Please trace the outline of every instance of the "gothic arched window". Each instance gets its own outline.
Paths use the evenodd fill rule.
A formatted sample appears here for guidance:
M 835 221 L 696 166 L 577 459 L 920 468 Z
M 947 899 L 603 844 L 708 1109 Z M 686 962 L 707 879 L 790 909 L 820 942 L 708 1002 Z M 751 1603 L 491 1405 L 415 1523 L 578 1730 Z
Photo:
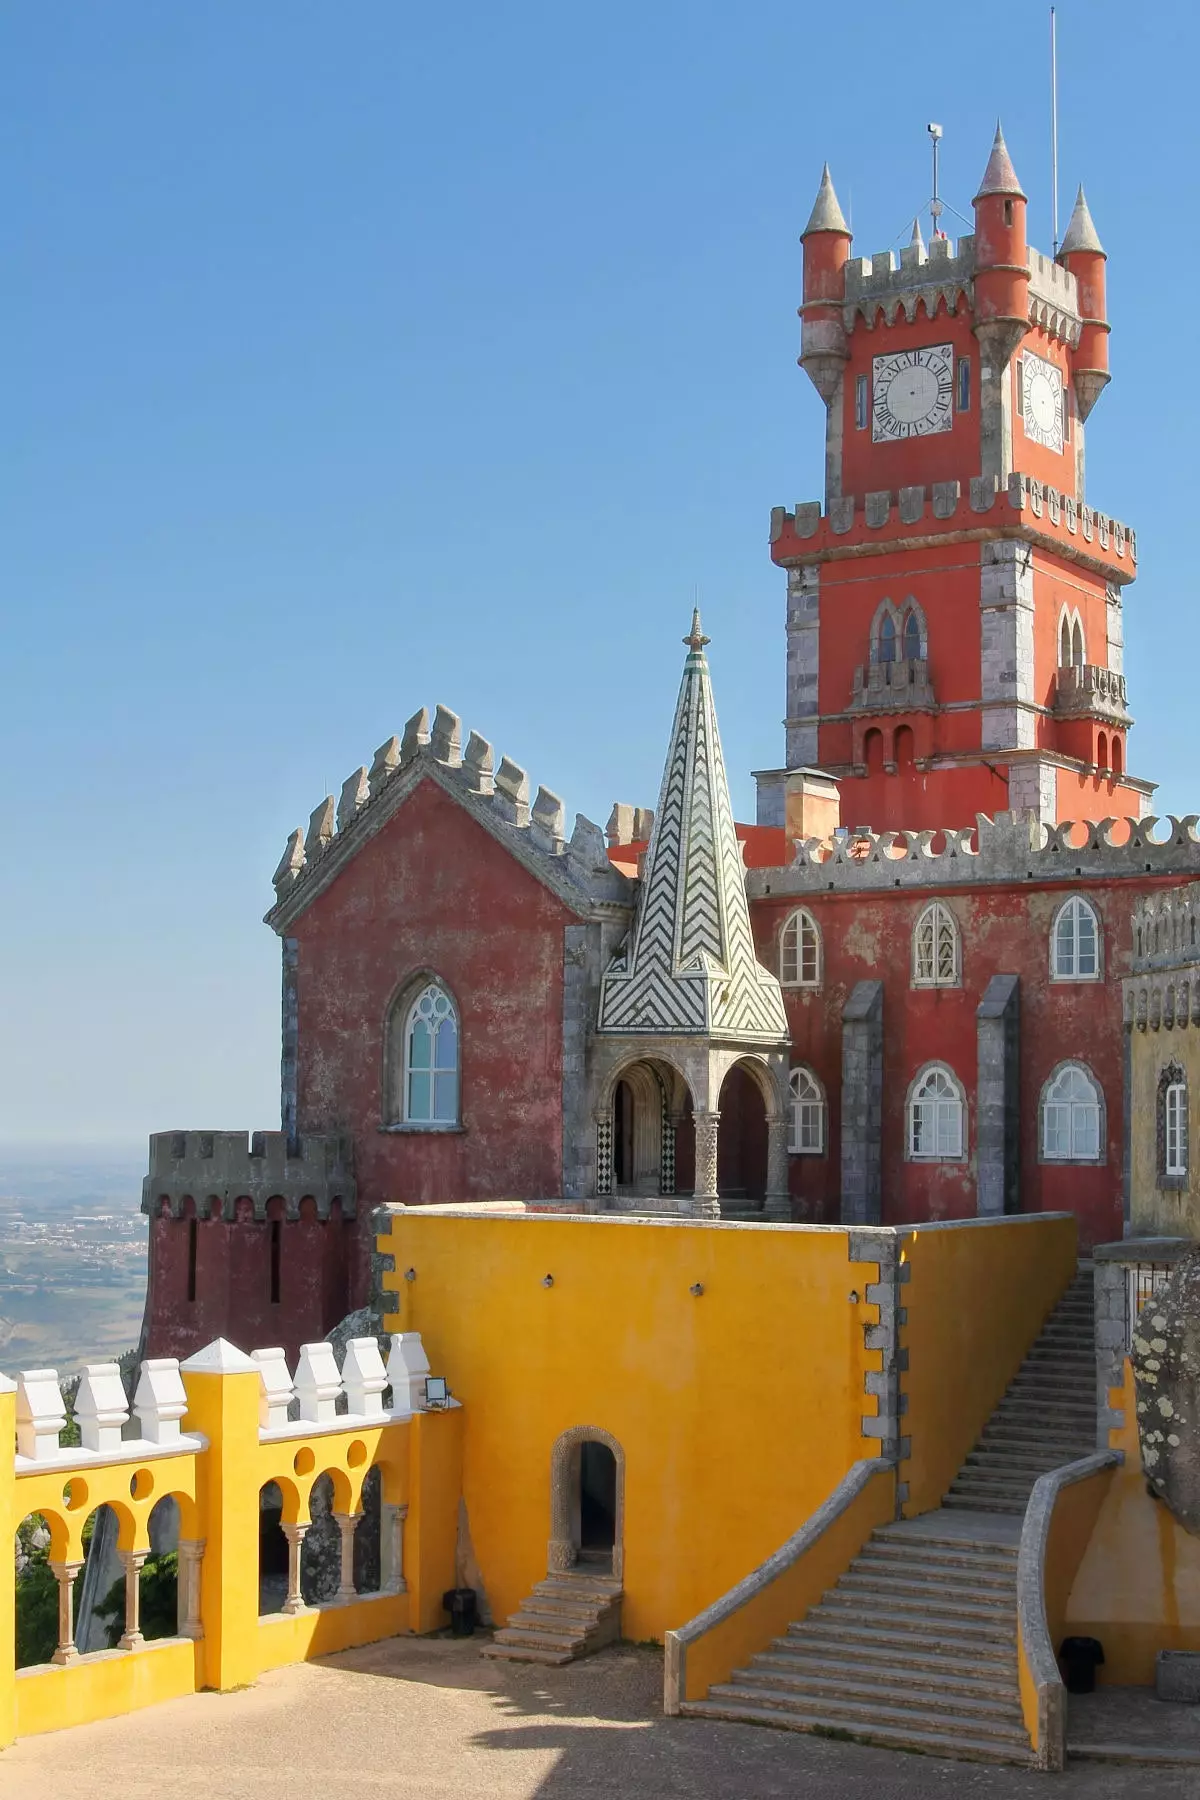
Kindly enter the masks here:
M 794 1154 L 818 1155 L 825 1152 L 826 1101 L 820 1083 L 809 1068 L 801 1066 L 792 1070 L 789 1079 L 791 1097 L 790 1118 L 789 1151 Z
M 894 617 L 890 610 L 885 612 L 880 622 L 878 634 L 878 662 L 883 663 L 893 663 L 896 659 L 896 627 Z
M 822 976 L 822 948 L 820 930 L 808 909 L 801 908 L 791 914 L 784 926 L 781 938 L 780 965 L 780 982 L 785 986 L 819 987 Z
M 907 1153 L 910 1160 L 943 1161 L 962 1161 L 965 1156 L 965 1103 L 962 1087 L 951 1070 L 943 1064 L 932 1064 L 921 1070 L 910 1089 L 907 1106 Z
M 1158 1186 L 1163 1187 L 1183 1187 L 1187 1183 L 1190 1159 L 1190 1131 L 1188 1086 L 1186 1072 L 1178 1062 L 1172 1062 L 1163 1069 L 1158 1080 L 1157 1104 Z
M 905 616 L 903 630 L 903 654 L 905 659 L 911 661 L 920 660 L 922 653 L 921 626 L 915 610 L 910 608 Z
M 449 1125 L 458 1122 L 459 1054 L 458 1022 L 455 1007 L 446 991 L 437 983 L 430 983 L 421 991 L 411 1005 L 405 1027 L 403 1112 L 404 1122 Z
M 1095 1163 L 1103 1160 L 1103 1096 L 1099 1085 L 1089 1068 L 1078 1061 L 1059 1065 L 1043 1088 L 1041 1141 L 1042 1159 L 1048 1161 Z
M 958 986 L 961 980 L 961 942 L 956 920 L 946 905 L 935 900 L 923 909 L 914 925 L 912 948 L 912 983 L 917 986 Z
M 1100 931 L 1097 913 L 1089 901 L 1079 896 L 1072 896 L 1059 909 L 1054 919 L 1051 932 L 1051 974 L 1053 979 L 1063 981 L 1093 981 L 1101 979 Z

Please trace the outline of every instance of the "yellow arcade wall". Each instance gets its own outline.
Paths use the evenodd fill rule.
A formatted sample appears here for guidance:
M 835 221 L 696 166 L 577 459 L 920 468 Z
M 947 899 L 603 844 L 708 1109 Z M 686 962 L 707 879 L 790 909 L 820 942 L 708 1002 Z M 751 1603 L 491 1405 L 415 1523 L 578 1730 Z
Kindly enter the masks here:
M 908 1356 L 902 1381 L 908 1404 L 902 1428 L 911 1452 L 900 1464 L 900 1480 L 909 1484 L 904 1514 L 911 1517 L 938 1506 L 1057 1300 L 1076 1275 L 1077 1229 L 1074 1215 L 1025 1215 L 916 1227 L 904 1234 L 901 1246 L 901 1300 L 907 1319 L 900 1329 L 900 1347 Z
M 569 1427 L 598 1426 L 615 1436 L 626 1454 L 623 1634 L 636 1640 L 659 1639 L 737 1582 L 801 1526 L 856 1461 L 878 1450 L 861 1435 L 862 1415 L 877 1410 L 864 1379 L 883 1359 L 864 1347 L 864 1327 L 879 1315 L 863 1298 L 878 1265 L 848 1262 L 848 1233 L 836 1228 L 743 1229 L 602 1217 L 493 1216 L 416 1211 L 395 1213 L 379 1247 L 396 1260 L 387 1280 L 398 1302 L 387 1328 L 420 1331 L 435 1374 L 446 1376 L 464 1408 L 463 1491 L 472 1547 L 493 1617 L 503 1622 L 548 1570 L 551 1446 Z
M 1109 1390 L 1110 1405 L 1124 1410 L 1124 1424 L 1110 1431 L 1110 1447 L 1124 1452 L 1125 1464 L 1115 1470 L 1077 1573 L 1066 1609 L 1065 1633 L 1098 1637 L 1107 1659 L 1097 1673 L 1102 1683 L 1117 1685 L 1154 1685 L 1156 1652 L 1163 1649 L 1200 1650 L 1200 1539 L 1183 1529 L 1163 1503 L 1151 1498 L 1146 1488 L 1136 1424 L 1136 1398 L 1131 1364 L 1126 1358 L 1123 1388 Z

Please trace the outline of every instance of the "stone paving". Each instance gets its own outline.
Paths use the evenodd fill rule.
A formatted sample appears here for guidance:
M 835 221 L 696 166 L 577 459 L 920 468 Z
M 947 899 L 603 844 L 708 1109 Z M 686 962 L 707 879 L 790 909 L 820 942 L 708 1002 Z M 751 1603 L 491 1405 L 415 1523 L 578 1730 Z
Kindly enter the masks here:
M 16 1800 L 358 1800 L 487 1795 L 488 1800 L 561 1800 L 567 1796 L 664 1796 L 692 1800 L 768 1800 L 805 1794 L 817 1800 L 1071 1800 L 1195 1798 L 1198 1772 L 1081 1764 L 1060 1777 L 890 1753 L 848 1743 L 748 1727 L 664 1719 L 660 1711 L 662 1653 L 621 1646 L 579 1664 L 549 1669 L 509 1667 L 482 1660 L 476 1643 L 441 1640 L 394 1641 L 268 1674 L 252 1689 L 226 1695 L 203 1694 L 115 1720 L 22 1741 L 0 1755 L 0 1797 Z

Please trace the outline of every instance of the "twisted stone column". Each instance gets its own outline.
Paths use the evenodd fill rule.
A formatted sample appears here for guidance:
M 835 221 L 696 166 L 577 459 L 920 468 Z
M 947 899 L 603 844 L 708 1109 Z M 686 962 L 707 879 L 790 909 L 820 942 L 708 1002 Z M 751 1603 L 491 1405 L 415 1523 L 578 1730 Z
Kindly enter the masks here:
M 79 1654 L 74 1638 L 73 1605 L 73 1591 L 75 1580 L 85 1565 L 81 1560 L 67 1562 L 51 1561 L 50 1566 L 58 1584 L 58 1645 L 51 1659 L 53 1663 L 60 1665 L 70 1664 L 78 1660 Z
M 308 1610 L 302 1597 L 300 1573 L 302 1544 L 309 1528 L 309 1521 L 281 1524 L 288 1543 L 288 1591 L 281 1611 L 286 1614 L 297 1614 Z
M 720 1218 L 720 1208 L 717 1186 L 719 1111 L 697 1112 L 694 1116 L 695 1148 L 695 1182 L 693 1206 L 694 1216 Z
M 767 1121 L 768 1142 L 767 1153 L 767 1171 L 764 1218 L 776 1221 L 791 1222 L 788 1139 L 789 1122 L 786 1115 L 770 1115 Z

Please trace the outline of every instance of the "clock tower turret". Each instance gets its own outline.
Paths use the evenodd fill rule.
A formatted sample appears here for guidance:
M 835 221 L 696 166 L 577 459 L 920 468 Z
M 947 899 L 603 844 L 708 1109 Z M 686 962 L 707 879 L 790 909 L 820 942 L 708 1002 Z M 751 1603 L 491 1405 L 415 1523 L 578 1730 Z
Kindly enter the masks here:
M 759 821 L 782 826 L 788 771 L 819 766 L 842 783 L 842 816 L 850 824 L 917 829 L 971 825 L 977 813 L 1029 809 L 1045 821 L 1143 814 L 1152 786 L 1127 774 L 1121 591 L 1135 575 L 1135 537 L 1122 523 L 1091 508 L 1084 494 L 1084 423 L 1109 377 L 1104 255 L 1082 191 L 1057 260 L 1028 247 L 1026 200 L 999 126 L 974 203 L 976 232 L 955 244 L 937 232 L 926 248 L 918 227 L 905 249 L 856 259 L 827 166 L 806 228 L 800 361 L 826 405 L 825 498 L 772 514 L 772 557 L 788 573 L 786 766 L 759 776 Z

